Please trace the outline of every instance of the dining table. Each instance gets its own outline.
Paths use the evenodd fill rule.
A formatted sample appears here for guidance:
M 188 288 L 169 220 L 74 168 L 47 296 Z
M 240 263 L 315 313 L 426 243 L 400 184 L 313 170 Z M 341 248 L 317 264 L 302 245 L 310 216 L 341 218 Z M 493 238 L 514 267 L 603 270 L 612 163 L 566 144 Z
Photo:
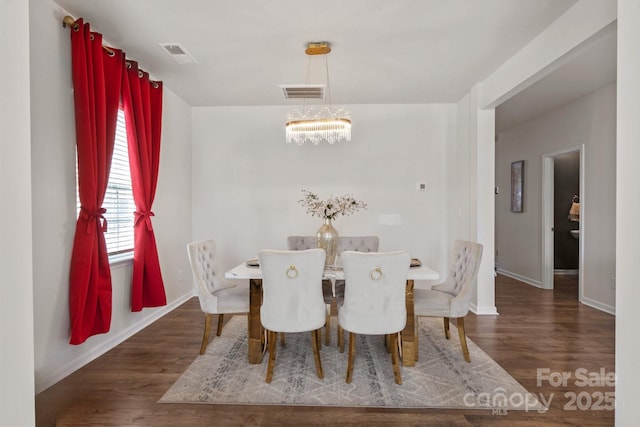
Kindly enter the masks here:
M 261 364 L 266 348 L 266 339 L 260 319 L 260 310 L 262 302 L 262 273 L 257 263 L 243 262 L 225 273 L 225 279 L 249 280 L 250 306 L 248 317 L 248 361 L 252 364 Z M 401 356 L 403 366 L 414 366 L 418 358 L 418 343 L 417 324 L 414 312 L 414 280 L 439 280 L 439 274 L 430 268 L 421 264 L 409 268 L 406 283 L 406 300 L 407 318 L 405 327 L 401 333 Z M 341 267 L 329 267 L 324 269 L 323 280 L 345 280 L 345 275 Z

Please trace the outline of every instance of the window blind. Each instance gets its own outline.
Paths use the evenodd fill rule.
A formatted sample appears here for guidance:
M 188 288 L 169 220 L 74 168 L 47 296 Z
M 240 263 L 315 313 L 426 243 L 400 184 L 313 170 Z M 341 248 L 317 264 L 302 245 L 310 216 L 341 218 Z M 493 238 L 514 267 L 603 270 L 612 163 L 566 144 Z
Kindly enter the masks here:
M 108 184 L 102 208 L 106 209 L 104 216 L 108 225 L 105 237 L 108 254 L 115 255 L 133 251 L 134 241 L 134 234 L 133 230 L 135 206 L 133 197 L 130 173 L 125 119 L 123 110 L 119 108 L 117 119 L 115 142 Z M 80 201 L 77 195 L 77 210 L 80 211 Z M 77 173 L 76 175 L 76 187 L 77 185 Z

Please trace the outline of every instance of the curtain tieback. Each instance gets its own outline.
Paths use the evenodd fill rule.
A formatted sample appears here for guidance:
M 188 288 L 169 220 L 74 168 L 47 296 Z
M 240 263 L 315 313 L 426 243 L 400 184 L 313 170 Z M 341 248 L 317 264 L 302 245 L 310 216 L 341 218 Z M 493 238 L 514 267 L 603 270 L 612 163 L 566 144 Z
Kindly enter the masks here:
M 134 212 L 135 218 L 135 225 L 138 226 L 136 225 L 140 222 L 143 218 L 147 226 L 148 231 L 152 231 L 152 225 L 150 217 L 156 215 L 151 211 L 136 211 Z
M 91 234 L 89 227 L 90 222 L 95 220 L 98 224 L 100 229 L 105 233 L 107 232 L 107 221 L 103 214 L 107 212 L 106 208 L 101 208 L 96 211 L 92 212 L 83 207 L 81 207 L 79 218 L 84 221 L 87 222 L 87 226 L 86 230 L 87 234 Z

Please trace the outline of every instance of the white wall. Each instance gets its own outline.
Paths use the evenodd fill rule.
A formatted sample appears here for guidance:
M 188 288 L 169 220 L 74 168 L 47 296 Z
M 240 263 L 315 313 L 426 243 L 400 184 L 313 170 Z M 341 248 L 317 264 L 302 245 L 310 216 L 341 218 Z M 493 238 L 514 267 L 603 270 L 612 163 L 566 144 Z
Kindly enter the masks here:
M 286 235 L 314 235 L 321 224 L 321 219 L 309 216 L 297 202 L 302 196 L 301 189 L 307 189 L 324 196 L 350 193 L 368 203 L 368 209 L 347 217 L 339 217 L 334 224 L 341 235 L 374 234 L 380 236 L 380 250 L 408 249 L 412 255 L 440 272 L 444 272 L 450 245 L 448 204 L 449 150 L 456 142 L 456 105 L 350 105 L 353 122 L 353 141 L 326 145 L 288 145 L 284 139 L 284 123 L 289 107 L 193 108 L 193 239 L 215 238 L 217 242 L 222 266 L 228 268 L 251 257 L 263 248 L 286 248 Z M 397 225 L 380 224 L 380 215 L 398 215 L 401 223 Z M 416 185 L 420 181 L 428 184 L 427 192 L 416 192 Z
M 72 90 L 69 28 L 61 27 L 61 19 L 66 13 L 51 1 L 30 1 L 31 39 L 32 156 L 33 240 L 35 370 L 36 392 L 48 387 L 132 334 L 172 308 L 191 294 L 191 284 L 185 246 L 191 235 L 191 178 L 189 173 L 191 160 L 190 142 L 191 136 L 190 107 L 165 87 L 162 144 L 158 187 L 153 210 L 156 215 L 153 220 L 169 307 L 146 309 L 138 313 L 130 313 L 130 288 L 131 262 L 112 267 L 113 309 L 110 333 L 95 336 L 78 346 L 69 345 L 68 273 L 76 216 L 75 187 L 75 138 Z
M 640 351 L 640 342 L 637 338 L 637 331 L 634 325 L 637 320 L 638 307 L 640 303 L 640 288 L 638 284 L 638 260 L 640 256 L 640 248 L 637 243 L 640 238 L 640 224 L 637 213 L 640 209 L 640 180 L 634 178 L 638 172 L 638 158 L 640 158 L 640 93 L 640 59 L 638 55 L 640 48 L 640 0 L 618 0 L 619 15 L 618 30 L 618 53 L 617 136 L 617 210 L 616 248 L 617 256 L 616 274 L 617 278 L 616 313 L 616 414 L 615 425 L 621 427 L 637 424 L 638 412 L 638 385 L 640 377 L 640 367 L 636 356 Z
M 0 426 L 29 426 L 35 424 L 34 400 L 33 347 L 33 293 L 31 225 L 30 129 L 29 40 L 28 2 L 4 1 L 0 2 L 3 16 L 12 16 L 0 29 L 0 47 L 6 56 L 2 66 L 2 78 L 0 82 L 0 210 L 0 270 L 2 274 L 0 285 Z
M 615 306 L 615 291 L 611 286 L 615 271 L 616 252 L 615 248 L 616 130 L 616 85 L 612 84 L 578 99 L 567 105 L 549 112 L 538 118 L 499 135 L 496 147 L 496 180 L 501 192 L 496 196 L 497 254 L 496 261 L 498 268 L 535 284 L 540 284 L 542 269 L 541 245 L 542 229 L 542 155 L 585 144 L 585 196 L 582 216 L 587 220 L 582 223 L 584 245 L 583 296 L 586 301 L 612 312 Z M 523 213 L 510 213 L 510 163 L 519 160 L 525 160 Z

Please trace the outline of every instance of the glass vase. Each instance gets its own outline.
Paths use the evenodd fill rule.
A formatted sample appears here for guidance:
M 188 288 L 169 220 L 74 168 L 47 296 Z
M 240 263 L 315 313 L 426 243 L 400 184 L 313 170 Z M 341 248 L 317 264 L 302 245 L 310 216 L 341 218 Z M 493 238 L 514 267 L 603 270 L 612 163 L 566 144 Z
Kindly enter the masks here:
M 337 231 L 333 226 L 330 218 L 325 218 L 323 224 L 319 229 L 317 233 L 317 241 L 318 247 L 324 249 L 326 253 L 325 263 L 325 267 L 330 267 L 335 265 L 339 235 Z

